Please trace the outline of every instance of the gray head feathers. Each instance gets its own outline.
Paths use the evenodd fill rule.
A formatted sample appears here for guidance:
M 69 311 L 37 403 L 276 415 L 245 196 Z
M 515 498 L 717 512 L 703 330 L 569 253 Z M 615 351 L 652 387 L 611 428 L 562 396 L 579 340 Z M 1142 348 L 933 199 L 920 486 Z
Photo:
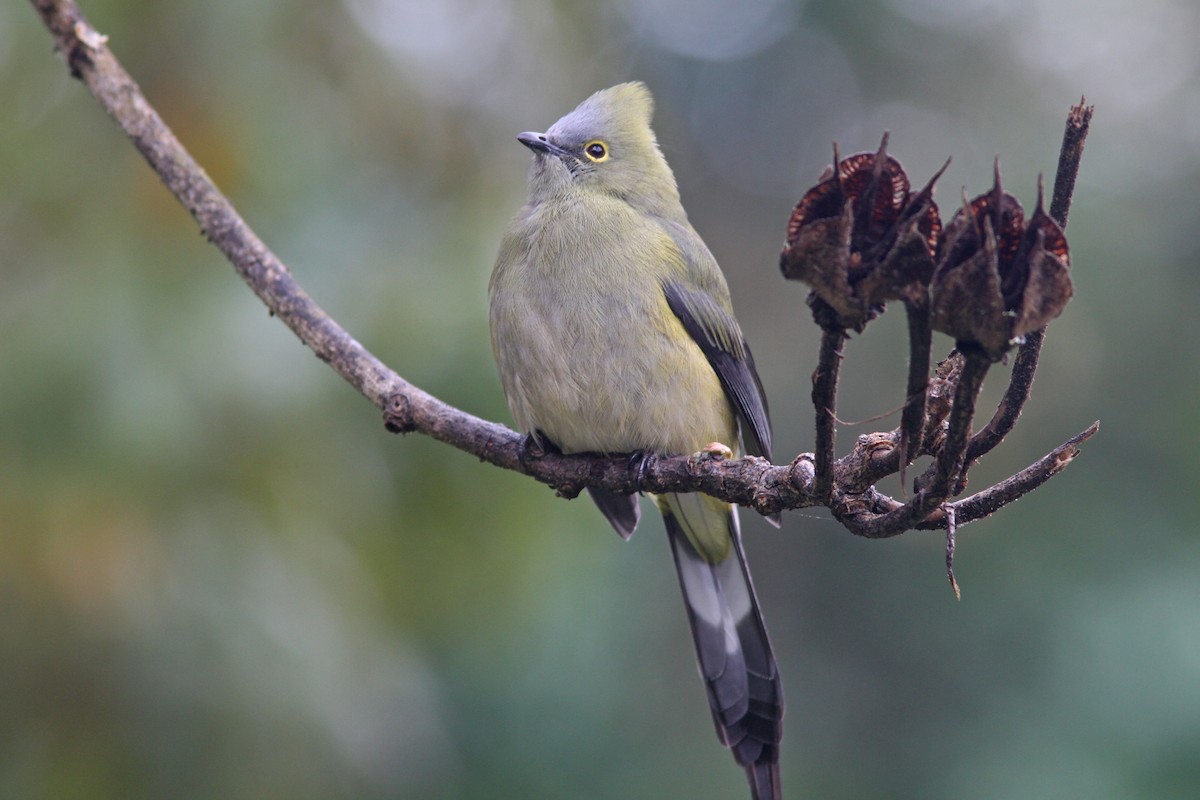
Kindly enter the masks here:
M 517 139 L 535 152 L 530 174 L 530 200 L 535 203 L 550 196 L 595 191 L 617 197 L 644 212 L 680 221 L 687 219 L 680 204 L 674 176 L 660 150 L 650 124 L 654 105 L 650 91 L 641 82 L 627 82 L 594 93 L 543 133 L 523 133 Z

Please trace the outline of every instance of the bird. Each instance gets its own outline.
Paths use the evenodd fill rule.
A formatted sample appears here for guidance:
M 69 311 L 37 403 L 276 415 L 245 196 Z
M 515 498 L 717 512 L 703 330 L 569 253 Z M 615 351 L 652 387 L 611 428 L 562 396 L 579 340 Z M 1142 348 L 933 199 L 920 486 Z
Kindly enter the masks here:
M 489 283 L 490 329 L 494 355 L 510 411 L 528 446 L 552 448 L 564 453 L 691 454 L 716 447 L 770 457 L 771 433 L 766 397 L 752 355 L 735 317 L 726 280 L 711 252 L 689 222 L 674 177 L 652 130 L 653 98 L 643 82 L 626 82 L 593 94 L 543 132 L 522 132 L 515 138 L 532 152 L 527 201 L 505 230 Z M 754 800 L 780 798 L 779 754 L 784 706 L 781 679 L 747 565 L 735 505 L 695 492 L 651 495 L 663 518 L 717 735 L 745 770 Z M 628 540 L 640 519 L 639 497 L 590 487 L 587 492 L 620 536 Z

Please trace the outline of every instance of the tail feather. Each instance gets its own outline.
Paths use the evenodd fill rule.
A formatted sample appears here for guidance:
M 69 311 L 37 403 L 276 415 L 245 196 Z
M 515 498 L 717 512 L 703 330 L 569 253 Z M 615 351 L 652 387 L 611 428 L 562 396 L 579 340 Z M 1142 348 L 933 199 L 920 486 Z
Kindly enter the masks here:
M 623 539 L 628 540 L 636 528 L 640 518 L 640 497 L 636 494 L 624 495 L 599 488 L 589 487 L 586 491 L 616 531 Z
M 710 533 L 693 530 L 711 523 L 712 519 L 697 519 L 694 505 L 684 512 L 679 502 L 684 496 L 668 496 L 662 508 L 696 648 L 700 672 L 705 682 L 717 735 L 746 770 L 754 800 L 777 800 L 780 796 L 778 763 L 784 705 L 780 678 L 745 560 L 736 513 L 733 508 L 710 502 L 706 516 L 719 509 L 724 515 L 729 547 L 713 548 Z
M 752 800 L 779 800 L 782 796 L 780 777 L 777 761 L 769 763 L 756 763 L 745 767 L 752 794 Z

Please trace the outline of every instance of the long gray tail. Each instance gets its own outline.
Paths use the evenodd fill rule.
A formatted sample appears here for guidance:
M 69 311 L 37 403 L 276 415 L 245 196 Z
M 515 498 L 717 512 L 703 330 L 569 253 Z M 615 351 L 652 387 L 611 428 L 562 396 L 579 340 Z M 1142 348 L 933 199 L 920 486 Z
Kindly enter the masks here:
M 676 516 L 664 509 L 664 517 L 694 639 L 700 672 L 704 679 L 718 736 L 746 771 L 754 800 L 777 800 L 781 797 L 778 761 L 784 706 L 781 682 L 745 560 L 735 508 L 729 508 L 727 519 L 732 548 L 721 561 L 711 561 L 699 553 Z

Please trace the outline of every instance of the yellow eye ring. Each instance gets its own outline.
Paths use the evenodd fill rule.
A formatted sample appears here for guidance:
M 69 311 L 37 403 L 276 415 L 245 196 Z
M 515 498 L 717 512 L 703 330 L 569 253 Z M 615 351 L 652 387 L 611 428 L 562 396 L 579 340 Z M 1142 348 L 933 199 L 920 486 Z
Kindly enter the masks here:
M 603 141 L 597 140 L 590 140 L 584 146 L 583 151 L 586 157 L 593 162 L 600 163 L 606 161 L 609 157 L 609 151 L 607 146 Z

